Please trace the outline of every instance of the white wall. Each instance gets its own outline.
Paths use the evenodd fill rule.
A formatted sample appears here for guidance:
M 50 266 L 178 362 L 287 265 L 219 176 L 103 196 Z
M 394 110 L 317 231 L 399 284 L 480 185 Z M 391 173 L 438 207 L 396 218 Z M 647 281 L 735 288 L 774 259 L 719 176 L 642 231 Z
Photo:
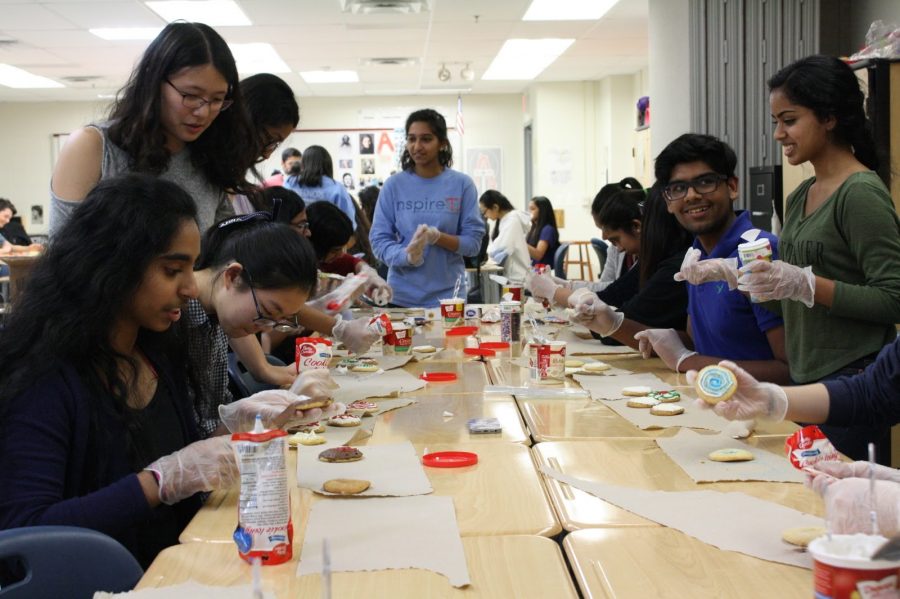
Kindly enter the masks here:
M 656 157 L 666 145 L 690 128 L 690 99 L 689 0 L 649 0 L 649 90 L 651 110 L 651 132 L 652 156 Z

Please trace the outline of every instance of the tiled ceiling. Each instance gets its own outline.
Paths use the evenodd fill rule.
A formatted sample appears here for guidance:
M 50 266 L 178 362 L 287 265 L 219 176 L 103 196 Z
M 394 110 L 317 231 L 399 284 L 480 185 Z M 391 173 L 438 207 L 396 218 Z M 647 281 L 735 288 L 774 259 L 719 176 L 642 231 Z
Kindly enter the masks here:
M 343 11 L 341 0 L 236 0 L 254 25 L 246 27 L 215 27 L 229 43 L 270 42 L 293 72 L 280 74 L 299 96 L 358 96 L 368 94 L 396 94 L 454 92 L 460 88 L 471 88 L 471 93 L 514 93 L 524 91 L 530 81 L 481 81 L 481 76 L 507 38 L 574 37 L 576 42 L 537 78 L 537 82 L 592 80 L 615 74 L 631 74 L 646 66 L 648 50 L 647 27 L 648 0 L 620 0 L 600 21 L 528 22 L 520 21 L 531 0 L 424 0 L 425 8 L 420 14 L 379 13 L 358 15 Z M 99 95 L 113 94 L 125 82 L 147 41 L 112 42 L 89 34 L 88 28 L 117 27 L 161 27 L 166 23 L 139 0 L 58 0 L 50 1 L 0 0 L 0 61 L 67 84 L 64 89 L 22 90 L 0 86 L 0 101 L 96 100 Z M 297 72 L 322 69 L 358 71 L 360 83 L 340 84 L 306 84 Z M 412 58 L 414 66 L 384 66 L 367 64 L 372 58 Z M 467 63 L 476 72 L 474 81 L 463 81 L 459 73 Z M 437 75 L 443 63 L 453 73 L 450 81 L 442 84 Z

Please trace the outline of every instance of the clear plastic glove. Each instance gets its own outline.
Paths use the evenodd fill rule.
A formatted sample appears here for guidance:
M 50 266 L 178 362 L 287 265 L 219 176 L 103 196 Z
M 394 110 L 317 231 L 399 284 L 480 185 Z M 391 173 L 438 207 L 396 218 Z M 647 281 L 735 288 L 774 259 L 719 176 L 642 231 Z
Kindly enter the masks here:
M 365 289 L 366 294 L 379 306 L 384 306 L 392 299 L 393 295 L 392 289 L 388 283 L 370 266 L 363 263 L 360 272 L 365 273 L 368 279 Z
M 825 476 L 816 476 L 813 482 L 812 488 L 823 497 L 825 504 L 825 513 L 832 533 L 841 534 L 864 533 L 868 534 L 872 532 L 871 512 L 872 508 L 870 481 L 866 478 L 852 478 L 836 479 Z M 878 533 L 890 537 L 898 534 L 898 517 L 900 513 L 900 483 L 886 480 L 875 480 L 875 510 Z
M 321 408 L 304 409 L 304 405 L 313 401 L 312 397 L 301 395 L 282 389 L 274 389 L 260 392 L 248 397 L 218 407 L 220 418 L 230 432 L 245 432 L 253 430 L 256 415 L 260 414 L 265 429 L 286 428 L 320 420 L 323 412 Z M 331 400 L 332 390 L 324 380 L 310 381 L 306 386 L 318 396 L 317 400 Z
M 572 293 L 568 299 L 569 306 L 574 309 L 573 321 L 586 327 L 604 337 L 614 334 L 620 327 L 624 320 L 624 315 L 605 303 L 593 292 L 585 287 Z
M 650 358 L 655 352 L 669 368 L 677 372 L 682 362 L 689 357 L 698 353 L 686 348 L 677 332 L 673 329 L 648 329 L 635 334 L 634 338 L 639 341 L 639 350 L 645 359 Z
M 228 435 L 222 435 L 195 442 L 178 451 L 160 458 L 144 469 L 157 473 L 159 480 L 159 498 L 164 504 L 172 505 L 199 492 L 230 488 L 240 477 Z
M 545 274 L 533 274 L 527 277 L 525 283 L 526 289 L 531 292 L 534 297 L 542 299 L 546 299 L 552 301 L 556 291 L 560 286 L 552 275 Z
M 833 479 L 856 478 L 868 478 L 870 464 L 866 461 L 847 462 L 831 461 L 826 462 L 819 462 L 813 467 L 816 471 Z M 893 468 L 877 464 L 872 464 L 875 479 L 895 482 L 900 484 L 900 470 Z
M 419 225 L 415 233 L 406 248 L 407 256 L 407 260 L 410 266 L 421 266 L 424 262 L 424 251 L 427 241 L 425 234 L 425 229 L 427 229 L 427 225 Z
M 490 254 L 491 259 L 497 264 L 501 264 L 510 255 L 505 250 L 499 249 Z
M 738 262 L 736 258 L 711 258 L 700 261 L 701 253 L 699 249 L 689 248 L 686 253 L 679 272 L 674 275 L 674 281 L 685 281 L 693 285 L 697 285 L 714 281 L 726 281 L 730 290 L 738 288 Z
M 815 276 L 810 266 L 801 268 L 780 260 L 771 262 L 763 261 L 756 261 L 741 267 L 738 288 L 741 291 L 749 293 L 755 301 L 781 300 L 785 299 L 799 301 L 811 309 L 814 305 L 815 283 Z
M 337 321 L 332 330 L 332 334 L 336 339 L 344 344 L 350 352 L 360 355 L 366 353 L 373 344 L 380 339 L 379 333 L 369 326 L 368 318 L 360 318 L 349 320 L 337 315 Z
M 306 305 L 330 315 L 338 314 L 364 293 L 366 284 L 368 280 L 368 276 L 364 274 L 358 274 L 352 276 L 346 277 L 337 288 L 330 292 L 307 302 Z
M 712 406 L 699 398 L 695 404 L 704 409 L 713 409 L 719 416 L 731 420 L 744 420 L 758 417 L 772 421 L 780 421 L 784 420 L 788 407 L 787 395 L 782 387 L 771 383 L 757 381 L 754 377 L 733 362 L 728 360 L 719 362 L 719 366 L 731 370 L 735 375 L 737 382 L 737 389 L 729 400 L 720 402 Z M 686 376 L 688 383 L 693 385 L 697 375 L 697 371 L 689 370 Z
M 420 225 L 420 227 L 423 227 L 422 234 L 428 244 L 433 245 L 439 241 L 441 233 L 439 229 L 433 226 L 424 225 Z

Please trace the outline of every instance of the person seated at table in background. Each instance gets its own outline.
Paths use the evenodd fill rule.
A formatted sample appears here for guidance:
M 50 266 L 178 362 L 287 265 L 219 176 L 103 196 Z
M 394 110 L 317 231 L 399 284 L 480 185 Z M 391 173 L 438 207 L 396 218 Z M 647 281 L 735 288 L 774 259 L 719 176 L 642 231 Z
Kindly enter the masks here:
M 458 282 L 466 280 L 464 257 L 478 254 L 485 230 L 477 202 L 477 192 L 471 177 L 452 169 L 452 148 L 447 137 L 447 128 L 445 118 L 433 109 L 421 109 L 409 115 L 405 125 L 406 143 L 401 160 L 402 171 L 388 178 L 380 194 L 371 231 L 370 240 L 376 257 L 389 266 L 388 281 L 394 292 L 394 304 L 400 307 L 437 307 L 441 299 L 450 299 Z M 460 294 L 465 297 L 464 287 Z
M 891 426 L 900 423 L 900 337 L 881 350 L 874 362 L 861 373 L 812 384 L 786 387 L 759 381 L 749 373 L 732 362 L 723 360 L 720 365 L 734 372 L 739 386 L 730 399 L 711 406 L 701 400 L 696 401 L 703 408 L 712 409 L 719 415 L 730 420 L 762 419 L 779 422 L 785 420 L 842 427 L 881 424 Z M 817 472 L 812 478 L 812 487 L 823 495 L 834 532 L 869 532 L 868 512 L 869 508 L 868 463 L 819 462 L 814 467 Z M 893 468 L 875 465 L 875 474 L 878 479 L 878 521 L 883 535 L 890 536 L 900 533 L 900 472 Z M 686 375 L 692 384 L 698 372 L 692 370 Z M 879 462 L 889 459 L 884 450 L 878 454 Z
M 528 250 L 532 265 L 547 265 L 552 267 L 556 252 L 560 246 L 558 228 L 552 204 L 549 199 L 543 196 L 535 196 L 529 203 L 529 211 L 531 218 L 531 226 L 526 238 Z
M 493 220 L 494 224 L 487 250 L 489 256 L 499 265 L 503 266 L 505 277 L 514 282 L 524 282 L 530 266 L 530 260 L 526 238 L 531 222 L 529 214 L 520 210 L 516 210 L 503 194 L 495 190 L 486 190 L 479 199 L 480 210 L 485 218 Z
M 350 194 L 342 184 L 334 180 L 334 170 L 332 157 L 324 147 L 317 145 L 312 145 L 305 149 L 301 158 L 299 175 L 286 177 L 283 186 L 295 192 L 302 197 L 308 206 L 319 201 L 325 201 L 336 206 L 355 224 L 356 210 Z
M 264 181 L 263 187 L 283 187 L 285 179 L 289 176 L 294 176 L 299 175 L 301 159 L 301 152 L 296 148 L 290 147 L 283 150 L 281 154 L 281 171 L 271 176 Z
M 39 525 L 70 525 L 94 529 L 116 538 L 146 567 L 161 549 L 178 543 L 178 535 L 200 506 L 199 492 L 227 488 L 237 481 L 238 473 L 228 436 L 200 439 L 185 388 L 185 346 L 168 331 L 181 318 L 183 305 L 200 293 L 192 268 L 201 248 L 194 199 L 173 183 L 145 175 L 133 175 L 101 181 L 77 207 L 32 271 L 28 283 L 0 335 L 0 513 L 0 529 Z M 228 421 L 233 430 L 249 430 L 256 413 L 262 410 L 266 426 L 279 426 L 320 416 L 320 409 L 297 414 L 294 401 L 278 406 L 278 400 L 292 394 L 278 391 L 274 403 L 261 396 L 233 403 Z
M 568 305 L 576 310 L 572 320 L 586 326 L 606 343 L 623 344 L 638 348 L 634 333 L 647 328 L 671 328 L 683 331 L 686 324 L 687 292 L 683 282 L 674 281 L 673 276 L 678 271 L 684 252 L 691 242 L 690 236 L 667 211 L 659 185 L 654 185 L 645 202 L 640 191 L 619 191 L 605 204 L 598 218 L 605 237 L 621 251 L 639 257 L 634 267 L 604 290 L 596 293 L 585 287 L 572 291 L 560 286 L 547 274 L 533 276 L 527 284 L 536 297 L 552 297 L 557 305 Z
M 33 243 L 18 219 L 12 220 L 17 212 L 13 203 L 9 200 L 4 198 L 0 198 L 0 236 L 15 247 L 11 248 L 11 253 L 37 252 L 43 250 L 43 245 L 38 243 Z
M 636 334 L 644 357 L 650 357 L 652 351 L 671 369 L 680 372 L 716 363 L 722 359 L 733 360 L 759 379 L 780 383 L 790 383 L 785 347 L 785 333 L 782 319 L 737 290 L 737 246 L 745 241 L 741 236 L 748 231 L 755 230 L 747 211 L 734 212 L 733 205 L 738 198 L 737 158 L 730 146 L 710 135 L 684 134 L 669 144 L 655 159 L 655 175 L 663 190 L 668 210 L 684 228 L 695 236 L 693 247 L 689 249 L 674 279 L 688 282 L 688 316 L 686 333 L 683 337 L 673 329 L 649 329 Z M 776 236 L 764 231 L 758 236 L 769 240 L 775 260 L 778 256 Z

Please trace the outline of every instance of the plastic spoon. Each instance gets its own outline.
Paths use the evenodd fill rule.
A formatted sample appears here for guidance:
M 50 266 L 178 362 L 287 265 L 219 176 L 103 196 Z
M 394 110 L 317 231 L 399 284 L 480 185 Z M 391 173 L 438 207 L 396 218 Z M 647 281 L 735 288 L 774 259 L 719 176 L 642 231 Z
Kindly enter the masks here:
M 875 461 L 875 450 L 874 443 L 869 443 L 868 448 L 870 491 L 869 497 L 870 505 L 871 534 L 878 535 L 879 533 L 877 518 L 875 491 L 875 471 L 874 467 Z
M 332 594 L 331 589 L 332 585 L 331 574 L 331 567 L 330 548 L 328 538 L 323 538 L 322 555 L 322 599 L 331 599 Z

